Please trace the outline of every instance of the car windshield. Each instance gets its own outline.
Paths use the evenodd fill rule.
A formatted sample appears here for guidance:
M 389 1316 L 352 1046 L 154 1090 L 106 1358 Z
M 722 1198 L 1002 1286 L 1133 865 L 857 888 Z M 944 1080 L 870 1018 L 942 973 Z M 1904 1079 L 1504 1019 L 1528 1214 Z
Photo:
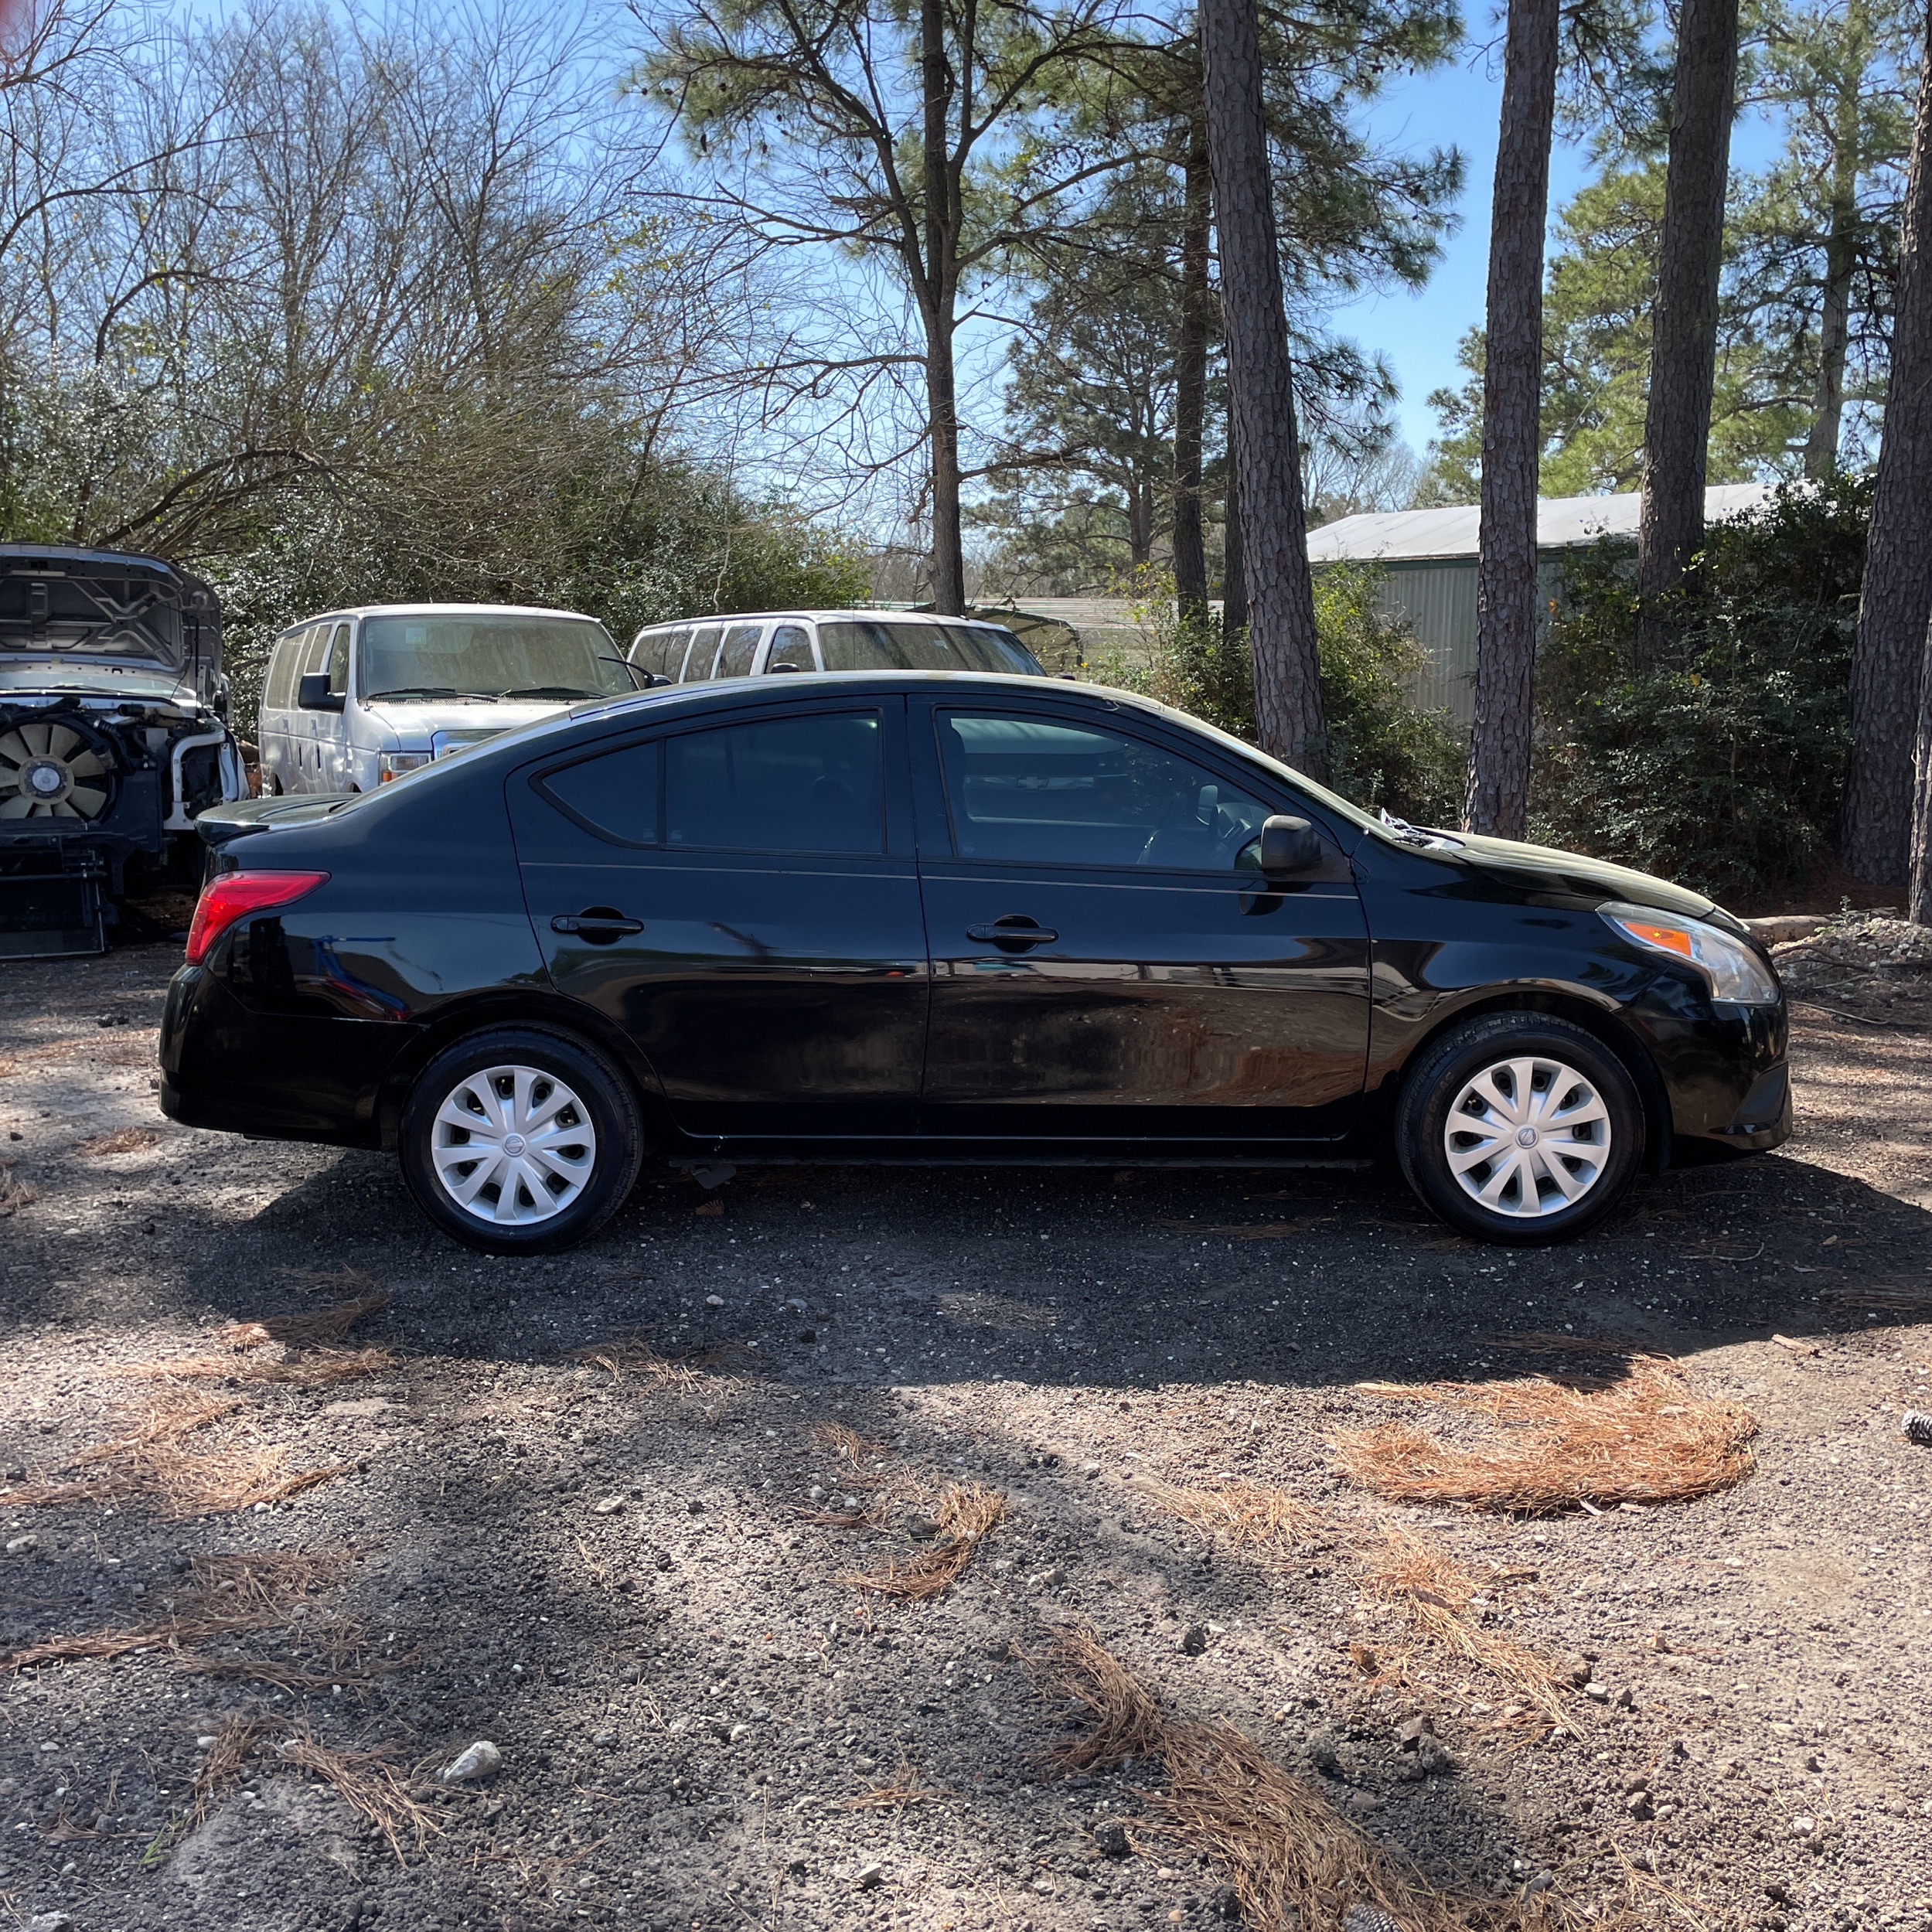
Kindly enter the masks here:
M 1044 676 L 1044 668 L 1010 633 L 990 625 L 949 622 L 918 624 L 882 619 L 821 621 L 819 629 L 824 664 L 828 671 L 877 670 L 959 670 Z
M 629 692 L 636 687 L 603 626 L 588 618 L 503 614 L 444 613 L 372 617 L 363 622 L 359 651 L 359 688 L 364 701 L 430 701 L 452 698 L 568 702 Z

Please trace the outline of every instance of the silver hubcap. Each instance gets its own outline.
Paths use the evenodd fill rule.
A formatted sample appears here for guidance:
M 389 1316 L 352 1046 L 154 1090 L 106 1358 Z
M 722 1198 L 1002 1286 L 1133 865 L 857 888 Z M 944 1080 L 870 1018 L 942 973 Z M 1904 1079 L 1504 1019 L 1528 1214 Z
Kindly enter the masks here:
M 1443 1142 L 1450 1171 L 1465 1193 L 1487 1210 L 1513 1218 L 1532 1219 L 1559 1212 L 1583 1198 L 1600 1181 L 1610 1156 L 1612 1135 L 1608 1110 L 1592 1082 L 1576 1070 L 1553 1059 L 1534 1055 L 1498 1061 L 1467 1082 L 1448 1112 Z
M 450 1092 L 436 1113 L 431 1153 L 438 1180 L 450 1198 L 472 1216 L 492 1225 L 526 1225 L 547 1220 L 572 1205 L 591 1180 L 595 1164 L 596 1139 L 588 1110 L 566 1084 L 542 1068 L 505 1065 L 469 1075 Z

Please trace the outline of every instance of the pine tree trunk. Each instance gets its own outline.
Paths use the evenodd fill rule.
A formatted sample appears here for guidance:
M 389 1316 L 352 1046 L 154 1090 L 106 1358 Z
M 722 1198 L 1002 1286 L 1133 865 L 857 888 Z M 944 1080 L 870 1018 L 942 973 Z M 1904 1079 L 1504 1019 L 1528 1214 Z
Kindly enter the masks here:
M 1852 749 L 1841 830 L 1841 859 L 1856 878 L 1883 885 L 1911 877 L 1910 917 L 1932 924 L 1932 693 L 1927 693 L 1927 626 L 1932 617 L 1932 546 L 1925 540 L 1926 506 L 1932 501 L 1932 31 L 1930 28 L 1920 83 L 1901 232 L 1892 358 L 1852 676 Z
M 1205 615 L 1208 602 L 1201 499 L 1210 295 L 1209 271 L 1211 202 L 1205 111 L 1191 117 L 1184 174 L 1184 210 L 1180 264 L 1180 317 L 1177 343 L 1171 551 L 1178 608 L 1183 617 Z
M 1202 0 L 1198 11 L 1229 378 L 1236 428 L 1233 458 L 1239 474 L 1258 736 L 1262 748 L 1317 779 L 1326 775 L 1327 755 L 1290 364 L 1266 135 L 1256 0 Z
M 1511 0 L 1507 24 L 1501 122 L 1494 186 L 1486 317 L 1475 706 L 1464 809 L 1464 825 L 1475 833 L 1519 840 L 1525 831 L 1533 727 L 1533 676 L 1538 626 L 1537 531 L 1542 341 L 1543 254 L 1560 17 L 1559 0 Z
M 1684 0 L 1680 13 L 1646 417 L 1638 551 L 1639 663 L 1654 665 L 1665 653 L 1672 634 L 1671 599 L 1702 540 L 1707 452 L 1715 375 L 1718 298 L 1729 138 L 1734 112 L 1738 48 L 1738 0 Z
M 962 614 L 965 600 L 955 348 L 959 226 L 948 145 L 947 111 L 952 84 L 945 43 L 943 0 L 921 0 L 924 187 L 925 197 L 926 364 L 931 487 L 932 598 L 934 612 L 944 616 Z
M 1231 403 L 1227 421 L 1224 532 L 1222 634 L 1225 639 L 1232 642 L 1246 628 L 1249 620 L 1242 525 L 1237 466 L 1234 457 L 1235 431 L 1233 412 Z
M 1844 182 L 1845 157 L 1841 156 L 1839 190 L 1834 194 L 1820 312 L 1820 363 L 1813 396 L 1813 418 L 1804 451 L 1804 469 L 1806 477 L 1817 481 L 1829 476 L 1836 469 L 1842 421 L 1845 372 L 1848 351 L 1852 291 L 1856 263 L 1856 204 L 1852 196 L 1856 181 Z

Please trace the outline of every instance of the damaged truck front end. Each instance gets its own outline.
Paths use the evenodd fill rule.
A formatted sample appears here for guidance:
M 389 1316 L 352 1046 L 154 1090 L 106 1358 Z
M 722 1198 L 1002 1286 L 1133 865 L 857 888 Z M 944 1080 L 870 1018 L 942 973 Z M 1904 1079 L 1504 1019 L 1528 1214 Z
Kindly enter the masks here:
M 117 552 L 0 543 L 0 959 L 101 952 L 126 897 L 199 884 L 199 848 L 193 821 L 208 806 L 247 795 L 247 773 L 227 721 L 228 685 L 221 670 L 220 607 L 206 584 L 162 561 Z

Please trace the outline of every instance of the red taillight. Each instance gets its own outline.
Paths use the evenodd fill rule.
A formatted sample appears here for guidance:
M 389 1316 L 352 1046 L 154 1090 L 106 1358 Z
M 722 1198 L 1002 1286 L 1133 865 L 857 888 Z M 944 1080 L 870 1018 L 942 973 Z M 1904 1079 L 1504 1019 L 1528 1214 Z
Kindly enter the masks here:
M 204 886 L 194 911 L 186 949 L 187 963 L 199 963 L 224 932 L 234 924 L 252 914 L 288 905 L 326 882 L 330 874 L 319 871 L 234 872 L 217 877 Z

